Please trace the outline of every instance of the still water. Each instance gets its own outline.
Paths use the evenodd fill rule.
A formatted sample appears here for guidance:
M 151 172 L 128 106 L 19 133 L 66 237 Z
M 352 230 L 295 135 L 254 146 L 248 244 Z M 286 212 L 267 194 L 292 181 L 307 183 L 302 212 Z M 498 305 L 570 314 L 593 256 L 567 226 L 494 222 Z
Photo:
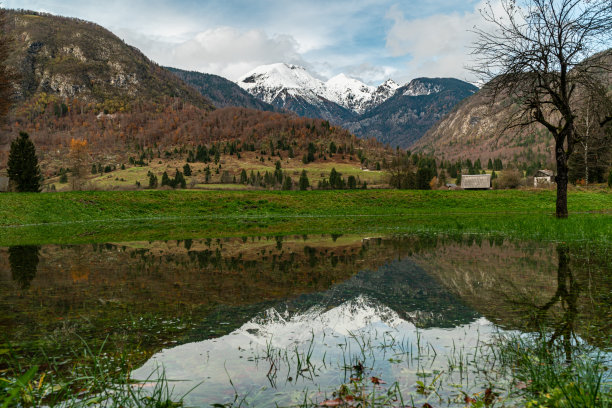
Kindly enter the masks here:
M 464 406 L 464 397 L 491 388 L 503 396 L 512 391 L 508 378 L 496 374 L 488 346 L 502 333 L 527 333 L 546 326 L 558 337 L 604 347 L 610 335 L 612 279 L 609 248 L 471 238 L 451 239 L 439 236 L 364 237 L 360 236 L 294 236 L 96 244 L 92 245 L 0 248 L 0 349 L 15 349 L 24 362 L 42 349 L 60 365 L 70 366 L 80 341 L 125 350 L 133 370 L 131 376 L 148 386 L 163 371 L 177 396 L 185 395 L 185 406 L 208 406 L 215 404 L 266 406 L 320 403 L 335 397 L 346 387 L 354 387 L 371 397 L 388 395 L 395 405 L 430 403 L 435 406 Z

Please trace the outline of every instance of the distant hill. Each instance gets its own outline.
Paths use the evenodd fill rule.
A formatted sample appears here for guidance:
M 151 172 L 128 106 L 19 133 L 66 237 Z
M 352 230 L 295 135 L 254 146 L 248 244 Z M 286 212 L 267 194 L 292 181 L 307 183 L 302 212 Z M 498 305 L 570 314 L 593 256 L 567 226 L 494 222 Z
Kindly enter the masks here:
M 367 111 L 355 121 L 343 124 L 348 129 L 361 137 L 373 137 L 384 143 L 405 148 L 421 138 L 432 126 L 448 113 L 462 100 L 472 95 L 479 89 L 475 86 L 460 80 L 451 78 L 419 78 L 396 90 L 392 97 Z
M 174 74 L 186 83 L 190 85 L 211 101 L 216 107 L 220 108 L 233 106 L 234 107 L 242 107 L 267 111 L 271 111 L 275 109 L 272 105 L 264 102 L 253 96 L 244 90 L 235 83 L 218 75 L 209 74 L 192 71 L 188 71 L 170 67 L 165 68 Z
M 513 114 L 518 108 L 510 98 L 499 97 L 493 105 L 487 94 L 487 84 L 482 90 L 465 99 L 455 106 L 452 111 L 433 126 L 421 139 L 416 141 L 410 148 L 415 151 L 431 153 L 452 161 L 459 159 L 481 159 L 484 163 L 490 158 L 501 158 L 504 162 L 513 161 L 519 163 L 527 163 L 540 162 L 544 164 L 553 162 L 554 154 L 554 141 L 547 131 L 539 125 L 534 125 L 528 128 L 506 128 Z M 603 84 L 610 90 L 612 86 L 612 69 L 606 71 L 602 70 L 600 77 Z M 605 64 L 612 68 L 612 50 L 608 50 L 604 60 Z
M 158 100 L 165 97 L 176 97 L 204 109 L 213 109 L 211 102 L 194 89 L 166 70 L 152 62 L 137 49 L 128 45 L 109 31 L 93 23 L 75 19 L 25 11 L 8 11 L 8 33 L 14 37 L 16 46 L 8 64 L 20 74 L 19 92 L 21 101 L 43 94 L 64 98 L 76 98 L 100 104 L 108 111 L 126 109 L 131 100 Z

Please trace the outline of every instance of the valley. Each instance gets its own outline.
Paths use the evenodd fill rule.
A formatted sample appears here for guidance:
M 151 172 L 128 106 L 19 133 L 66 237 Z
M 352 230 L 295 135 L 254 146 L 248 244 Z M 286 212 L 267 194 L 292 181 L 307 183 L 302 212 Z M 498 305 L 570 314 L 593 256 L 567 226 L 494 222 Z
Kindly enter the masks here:
M 0 9 L 0 338 L 0 408 L 44 407 L 172 408 L 183 407 L 361 407 L 378 408 L 609 407 L 611 400 L 610 294 L 612 270 L 612 62 L 609 44 L 602 39 L 595 55 L 576 49 L 569 70 L 504 72 L 481 82 L 457 67 L 465 29 L 487 13 L 467 5 L 432 2 L 299 3 L 283 2 L 122 2 L 100 6 L 71 1 L 40 3 L 22 0 L 36 10 Z M 612 33 L 612 14 L 605 0 L 571 3 L 603 15 L 597 29 Z M 505 13 L 524 12 L 525 3 L 503 0 Z M 522 14 L 520 21 L 548 17 L 548 7 Z M 563 94 L 532 94 L 568 82 Z M 559 30 L 581 29 L 589 25 L 566 23 Z M 506 62 L 504 53 L 490 64 Z

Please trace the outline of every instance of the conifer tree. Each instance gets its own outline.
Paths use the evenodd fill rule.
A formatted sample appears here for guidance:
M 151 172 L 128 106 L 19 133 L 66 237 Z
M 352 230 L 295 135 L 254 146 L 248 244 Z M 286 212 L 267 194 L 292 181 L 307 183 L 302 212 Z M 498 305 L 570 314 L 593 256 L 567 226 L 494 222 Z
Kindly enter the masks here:
M 165 186 L 170 185 L 170 180 L 168 175 L 167 172 L 164 171 L 163 175 L 162 173 L 161 186 Z
M 309 182 L 306 171 L 304 170 L 303 170 L 300 177 L 299 182 L 299 189 L 302 191 L 304 191 L 308 189 L 310 185 L 309 186 Z
M 150 172 L 149 173 L 149 189 L 150 187 L 152 189 L 157 188 L 158 183 L 158 179 L 156 175 Z
M 293 186 L 293 183 L 291 177 L 287 176 L 286 176 L 283 183 L 282 188 L 284 190 L 292 190 Z
M 28 134 L 24 132 L 20 132 L 20 136 L 12 142 L 7 167 L 7 172 L 11 183 L 18 192 L 40 192 L 42 178 L 35 147 L 30 139 Z

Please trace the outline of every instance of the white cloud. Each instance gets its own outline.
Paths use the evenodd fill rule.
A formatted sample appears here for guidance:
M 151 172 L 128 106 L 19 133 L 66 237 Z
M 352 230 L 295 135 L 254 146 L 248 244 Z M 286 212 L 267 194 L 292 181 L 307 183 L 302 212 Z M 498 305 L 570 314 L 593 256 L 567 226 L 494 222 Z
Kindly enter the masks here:
M 254 30 L 242 31 L 232 27 L 223 26 L 209 29 L 193 35 L 188 40 L 174 43 L 164 42 L 160 39 L 154 40 L 148 37 L 140 36 L 136 33 L 123 31 L 137 47 L 147 50 L 147 55 L 160 64 L 190 70 L 220 75 L 232 80 L 236 80 L 245 73 L 260 65 L 281 62 L 293 63 L 305 66 L 307 65 L 297 50 L 299 46 L 292 37 L 287 35 L 269 36 L 262 30 Z
M 476 38 L 476 34 L 470 31 L 475 27 L 485 28 L 485 23 L 479 11 L 485 5 L 482 1 L 470 12 L 432 15 L 424 18 L 409 20 L 405 18 L 403 12 L 395 6 L 391 7 L 386 16 L 394 22 L 386 38 L 386 46 L 389 52 L 395 57 L 410 55 L 411 59 L 407 66 L 406 78 L 404 80 L 421 76 L 428 76 L 455 77 L 475 82 L 475 76 L 470 72 L 465 67 L 473 62 L 473 58 L 470 54 L 470 46 Z

